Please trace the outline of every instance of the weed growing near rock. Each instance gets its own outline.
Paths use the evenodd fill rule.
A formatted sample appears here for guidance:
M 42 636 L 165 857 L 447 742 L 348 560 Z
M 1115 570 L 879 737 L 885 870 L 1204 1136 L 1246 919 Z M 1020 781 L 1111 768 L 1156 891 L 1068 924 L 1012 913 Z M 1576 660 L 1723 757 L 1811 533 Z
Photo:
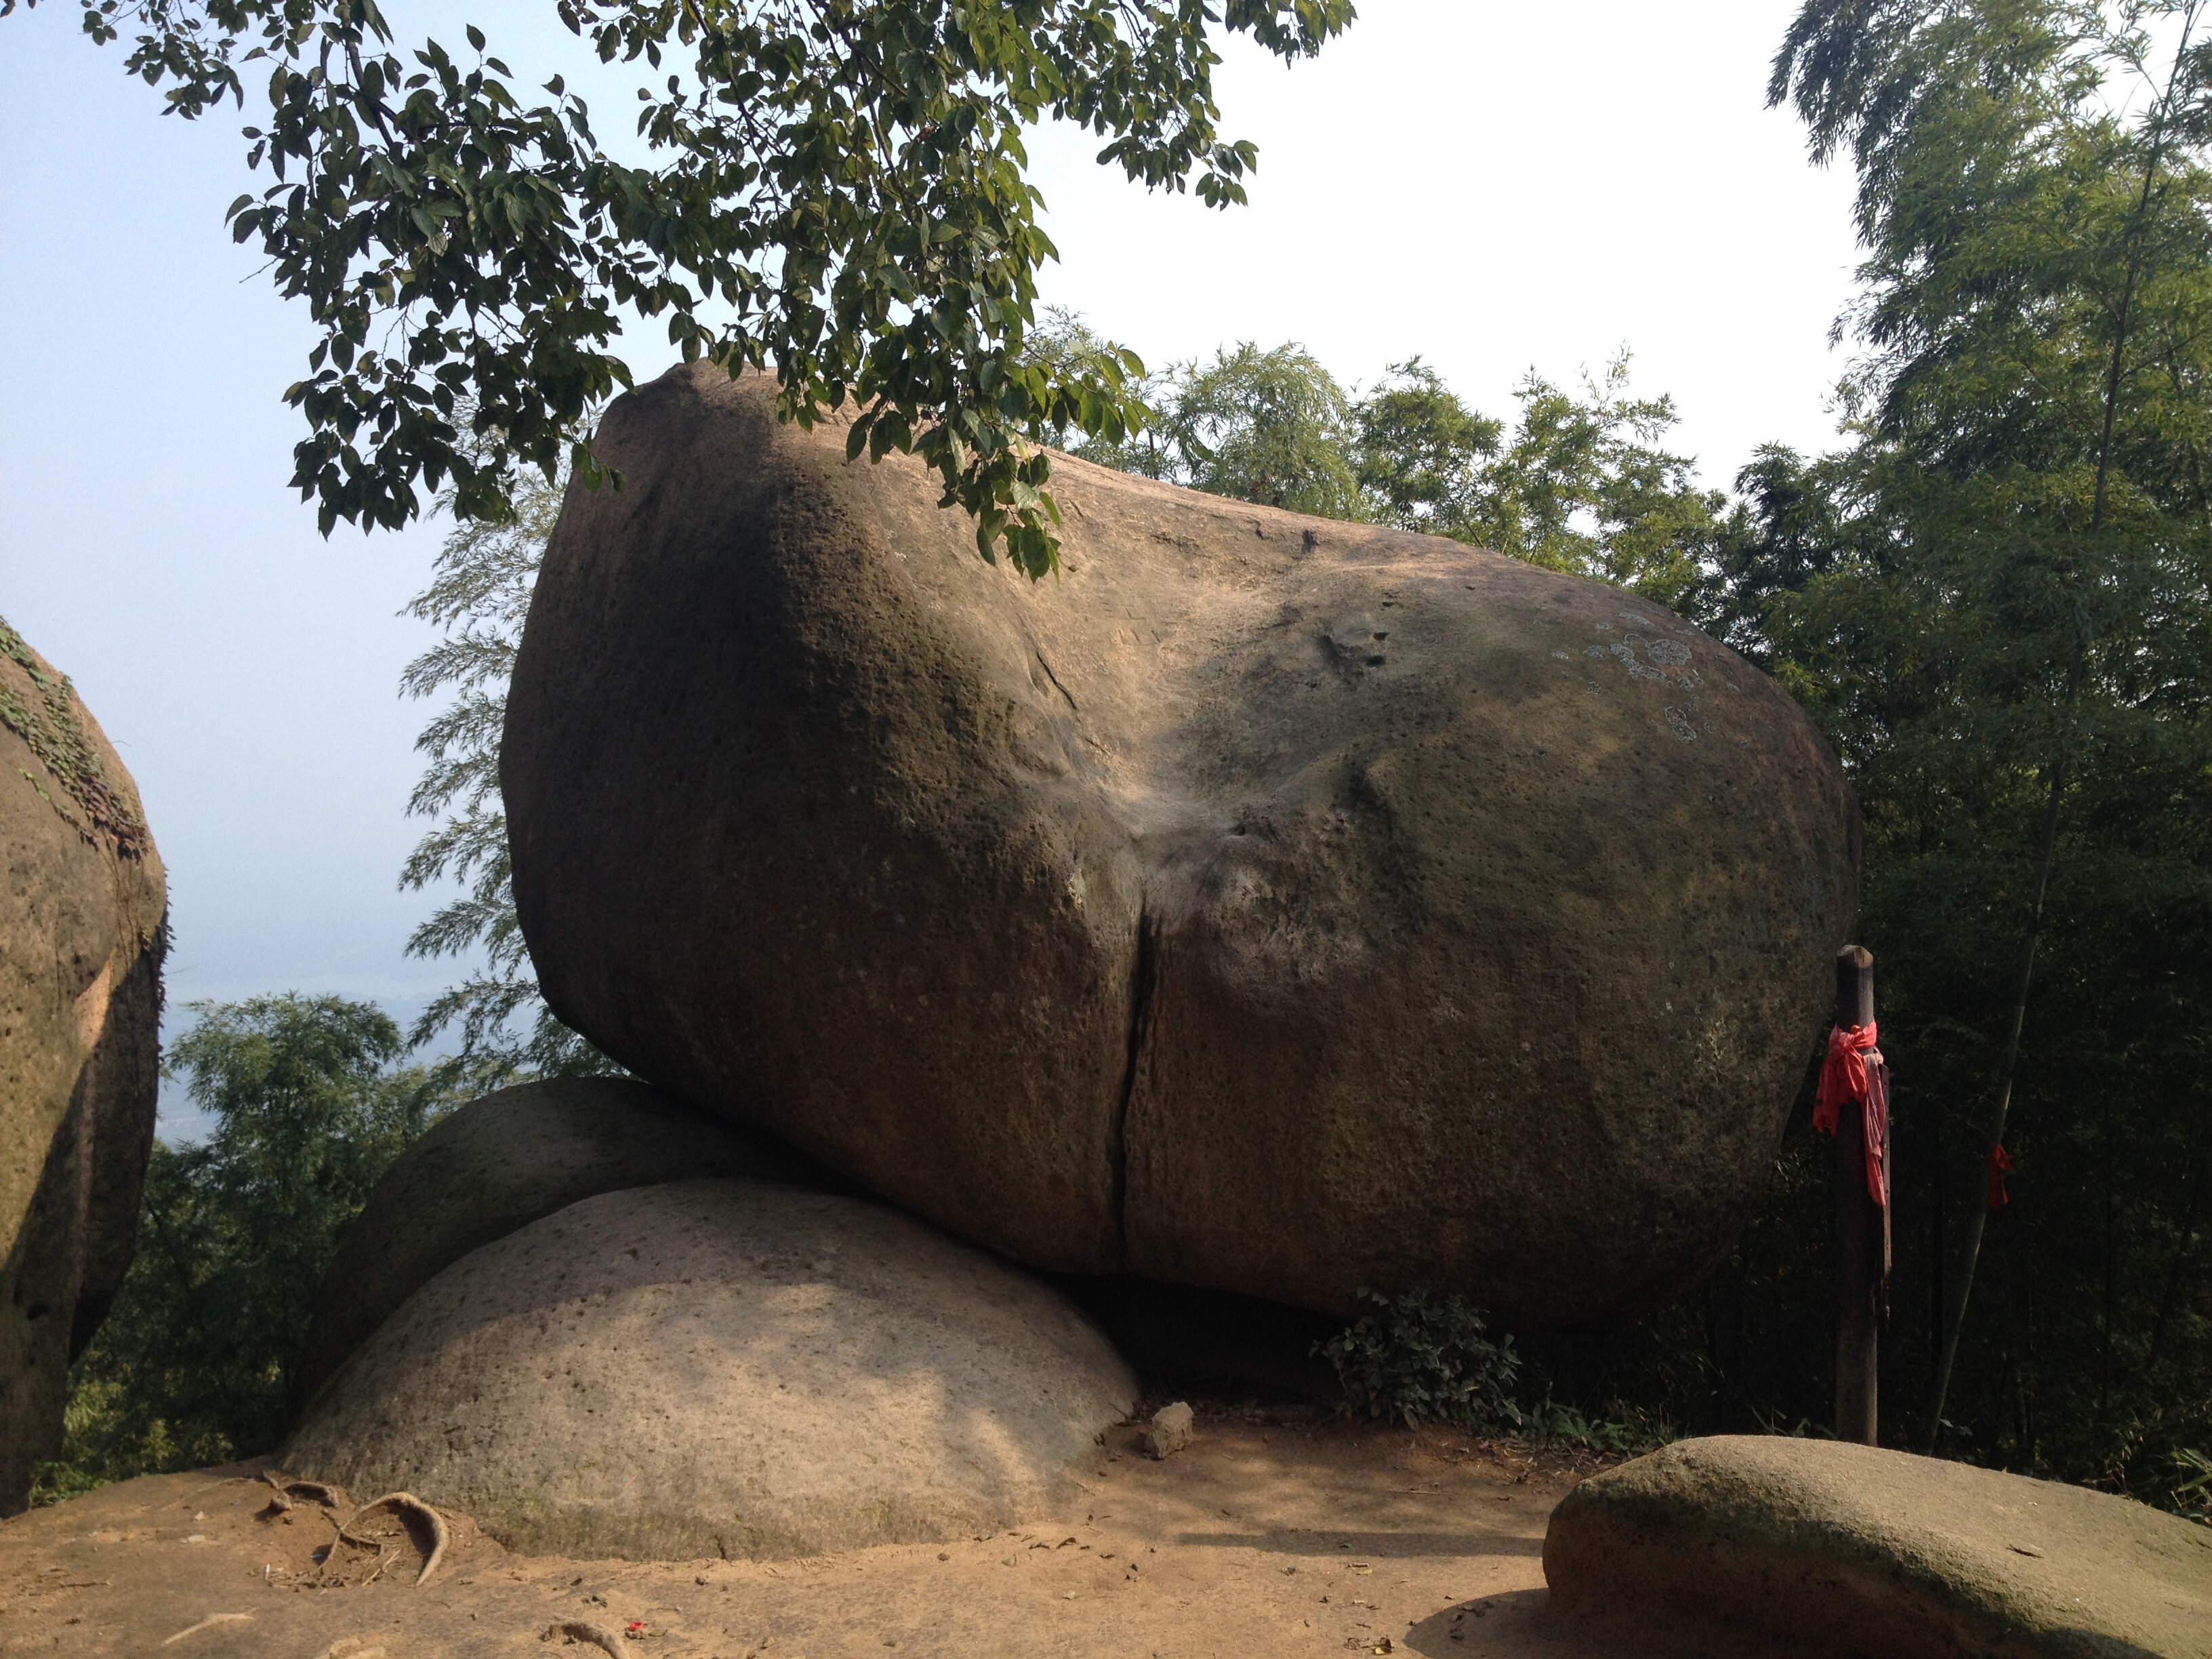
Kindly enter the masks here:
M 1392 1297 L 1362 1287 L 1357 1296 L 1376 1310 L 1313 1350 L 1331 1362 L 1352 1408 L 1376 1418 L 1395 1416 L 1474 1427 L 1523 1423 L 1523 1414 L 1510 1395 L 1521 1364 L 1510 1335 L 1490 1340 L 1483 1316 L 1462 1297 L 1419 1289 Z

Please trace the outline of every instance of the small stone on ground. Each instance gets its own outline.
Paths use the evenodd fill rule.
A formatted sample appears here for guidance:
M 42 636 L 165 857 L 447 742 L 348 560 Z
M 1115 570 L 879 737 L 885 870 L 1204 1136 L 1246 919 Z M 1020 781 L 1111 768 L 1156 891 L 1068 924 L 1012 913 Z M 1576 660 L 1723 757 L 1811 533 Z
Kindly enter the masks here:
M 1187 1402 L 1176 1401 L 1162 1407 L 1153 1414 L 1146 1433 L 1146 1447 L 1154 1459 L 1162 1460 L 1188 1446 L 1193 1436 L 1194 1413 Z

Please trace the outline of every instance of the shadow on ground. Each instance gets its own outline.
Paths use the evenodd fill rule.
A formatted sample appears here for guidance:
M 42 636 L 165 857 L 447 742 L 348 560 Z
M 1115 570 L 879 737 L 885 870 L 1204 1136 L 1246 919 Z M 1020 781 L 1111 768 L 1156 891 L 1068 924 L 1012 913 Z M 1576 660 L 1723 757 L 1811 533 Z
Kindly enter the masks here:
M 1542 1539 L 1469 1532 L 1410 1532 L 1275 1530 L 1261 1533 L 1201 1532 L 1176 1534 L 1175 1542 L 1185 1546 L 1255 1549 L 1270 1553 L 1332 1559 L 1351 1556 L 1385 1559 L 1500 1555 L 1541 1558 Z

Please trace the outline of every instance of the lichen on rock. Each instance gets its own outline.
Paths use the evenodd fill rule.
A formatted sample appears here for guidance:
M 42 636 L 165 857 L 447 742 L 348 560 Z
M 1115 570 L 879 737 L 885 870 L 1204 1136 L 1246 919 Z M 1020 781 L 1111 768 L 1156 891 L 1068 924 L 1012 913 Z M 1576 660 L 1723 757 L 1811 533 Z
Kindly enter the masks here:
M 20 679 L 0 669 L 0 723 L 21 738 L 49 775 L 85 817 L 81 824 L 26 768 L 16 769 L 49 804 L 82 833 L 105 832 L 121 851 L 134 854 L 146 845 L 146 826 L 135 791 L 119 772 L 112 775 L 79 715 L 74 687 L 69 678 L 49 667 L 3 617 L 0 617 L 0 655 L 19 670 Z

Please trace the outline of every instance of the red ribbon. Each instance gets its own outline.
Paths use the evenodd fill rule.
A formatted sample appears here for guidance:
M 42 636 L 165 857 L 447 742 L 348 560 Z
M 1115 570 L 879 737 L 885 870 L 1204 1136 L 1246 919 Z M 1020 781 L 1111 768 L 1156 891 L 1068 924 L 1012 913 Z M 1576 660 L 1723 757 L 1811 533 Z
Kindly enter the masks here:
M 2014 1170 L 2013 1162 L 2000 1144 L 1992 1143 L 1988 1164 L 1988 1206 L 1992 1209 L 2005 1206 L 2009 1200 L 2003 1177 Z
M 1840 1104 L 1846 1100 L 1865 1102 L 1870 1094 L 1868 1057 L 1877 1066 L 1882 1060 L 1876 1045 L 1878 1026 L 1870 1021 L 1868 1024 L 1832 1028 L 1816 1091 L 1813 1127 L 1821 1133 L 1834 1133 L 1838 1126 Z
M 1886 1161 L 1888 1126 L 1887 1099 L 1883 1059 L 1876 1045 L 1877 1024 L 1870 1021 L 1867 1024 L 1832 1028 L 1816 1091 L 1813 1127 L 1822 1133 L 1835 1133 L 1839 1127 L 1841 1108 L 1845 1100 L 1859 1103 L 1863 1108 L 1867 1182 L 1870 1200 L 1886 1209 L 1889 1201 Z

